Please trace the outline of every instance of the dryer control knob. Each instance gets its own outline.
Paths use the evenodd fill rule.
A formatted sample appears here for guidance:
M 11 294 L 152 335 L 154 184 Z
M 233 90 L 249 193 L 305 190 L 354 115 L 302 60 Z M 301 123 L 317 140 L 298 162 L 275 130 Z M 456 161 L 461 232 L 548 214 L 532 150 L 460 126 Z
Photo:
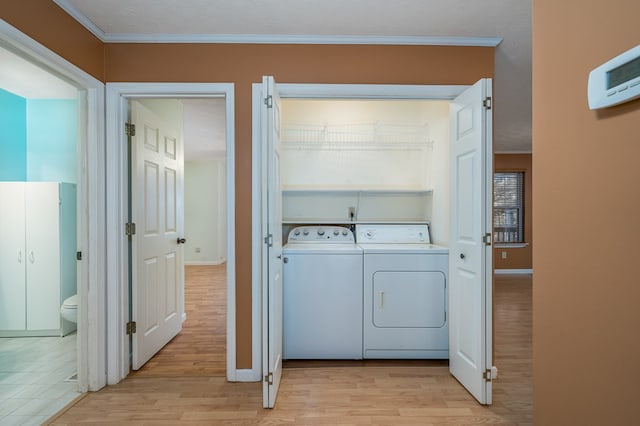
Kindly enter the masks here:
M 342 233 L 343 236 L 347 236 L 348 234 L 347 230 L 343 230 Z
M 325 234 L 325 231 L 320 229 L 317 231 L 317 232 L 319 236 L 321 236 Z
M 303 233 L 303 235 L 307 236 L 309 233 L 309 231 L 308 230 L 304 230 Z
M 300 236 L 300 230 L 296 230 L 294 233 L 294 235 L 298 236 L 299 234 Z
M 334 230 L 333 234 L 336 236 L 340 235 L 339 234 L 339 231 L 338 230 Z

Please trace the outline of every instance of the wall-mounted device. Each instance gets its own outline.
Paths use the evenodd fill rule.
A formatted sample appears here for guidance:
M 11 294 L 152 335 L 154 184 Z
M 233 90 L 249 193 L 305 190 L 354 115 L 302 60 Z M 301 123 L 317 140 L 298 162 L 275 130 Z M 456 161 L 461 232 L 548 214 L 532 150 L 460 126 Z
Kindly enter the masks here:
M 588 82 L 588 96 L 589 108 L 593 110 L 608 107 L 632 100 L 636 98 L 640 97 L 640 45 L 639 45 L 617 56 L 596 68 L 590 72 Z

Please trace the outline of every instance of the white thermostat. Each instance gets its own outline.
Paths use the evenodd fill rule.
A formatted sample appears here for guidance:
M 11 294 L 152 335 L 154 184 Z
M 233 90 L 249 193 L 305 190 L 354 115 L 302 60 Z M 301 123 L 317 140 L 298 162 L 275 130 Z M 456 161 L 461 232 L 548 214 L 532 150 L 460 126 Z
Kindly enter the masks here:
M 640 44 L 599 66 L 590 72 L 588 82 L 588 96 L 589 108 L 593 110 L 608 107 L 632 100 L 636 98 L 640 97 Z

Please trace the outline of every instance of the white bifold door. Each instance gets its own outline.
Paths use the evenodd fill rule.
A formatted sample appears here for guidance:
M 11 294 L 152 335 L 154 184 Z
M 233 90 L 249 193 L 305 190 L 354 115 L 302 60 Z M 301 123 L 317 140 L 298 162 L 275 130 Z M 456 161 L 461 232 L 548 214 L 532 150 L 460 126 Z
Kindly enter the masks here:
M 263 316 L 263 405 L 266 409 L 274 407 L 282 373 L 283 333 L 282 229 L 282 191 L 280 177 L 280 158 L 281 103 L 274 77 L 263 77 L 261 119 L 262 141 L 262 191 L 263 209 L 262 214 L 263 232 L 263 268 L 262 272 Z
M 482 79 L 452 101 L 450 108 L 450 162 L 451 213 L 449 310 L 450 316 L 450 372 L 481 404 L 491 404 L 492 328 L 492 259 L 491 255 L 492 215 L 492 192 L 491 79 Z
M 492 299 L 491 243 L 492 215 L 491 79 L 482 79 L 451 101 L 450 112 L 450 231 L 449 324 L 450 372 L 481 404 L 491 404 L 491 381 L 492 347 L 491 341 Z M 282 227 L 282 193 L 280 179 L 280 99 L 273 77 L 263 77 L 261 123 L 262 135 L 261 169 L 262 175 L 262 233 L 260 237 L 263 241 L 262 270 L 264 407 L 274 406 L 282 371 Z
M 183 316 L 183 291 L 184 269 L 182 247 L 183 227 L 183 148 L 181 136 L 177 130 L 171 128 L 154 112 L 138 101 L 131 101 L 131 120 L 135 127 L 135 134 L 131 138 L 131 217 L 136 226 L 135 233 L 132 237 L 132 320 L 137 324 L 132 340 L 132 369 L 137 370 L 174 337 L 181 331 Z

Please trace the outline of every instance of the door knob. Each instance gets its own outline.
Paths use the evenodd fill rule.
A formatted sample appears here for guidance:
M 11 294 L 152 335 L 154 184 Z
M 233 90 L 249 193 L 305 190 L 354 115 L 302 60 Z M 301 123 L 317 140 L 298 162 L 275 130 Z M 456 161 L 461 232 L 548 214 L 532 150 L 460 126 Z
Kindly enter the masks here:
M 186 239 L 184 238 L 177 238 L 177 244 L 184 244 L 186 243 Z

